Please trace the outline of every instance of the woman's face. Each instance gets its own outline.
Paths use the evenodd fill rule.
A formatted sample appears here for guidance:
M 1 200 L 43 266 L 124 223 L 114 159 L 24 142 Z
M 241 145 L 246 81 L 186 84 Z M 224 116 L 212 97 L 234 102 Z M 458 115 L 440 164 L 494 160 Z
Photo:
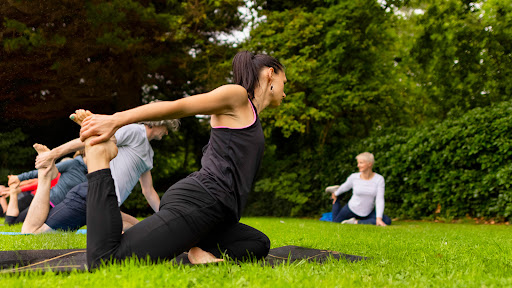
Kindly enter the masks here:
M 371 163 L 366 161 L 362 159 L 357 159 L 357 167 L 359 168 L 359 172 L 367 172 L 372 170 L 372 165 Z
M 274 73 L 271 85 L 272 85 L 271 95 L 272 95 L 270 106 L 276 107 L 280 105 L 282 101 L 286 96 L 284 92 L 284 85 L 287 81 L 286 76 L 284 71 L 279 71 L 278 73 Z

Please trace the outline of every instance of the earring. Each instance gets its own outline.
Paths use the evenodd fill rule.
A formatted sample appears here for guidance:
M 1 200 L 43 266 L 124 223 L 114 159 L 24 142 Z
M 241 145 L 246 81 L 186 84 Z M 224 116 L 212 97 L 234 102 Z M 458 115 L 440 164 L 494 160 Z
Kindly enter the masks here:
M 272 95 L 273 93 L 273 86 L 272 83 L 270 88 Z

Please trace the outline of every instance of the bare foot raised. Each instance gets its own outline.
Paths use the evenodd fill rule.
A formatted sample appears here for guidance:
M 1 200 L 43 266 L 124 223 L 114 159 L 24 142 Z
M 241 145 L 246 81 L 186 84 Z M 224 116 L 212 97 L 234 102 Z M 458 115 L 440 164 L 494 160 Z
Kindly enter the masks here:
M 89 144 L 91 140 L 98 136 L 93 136 L 88 138 L 84 140 L 85 146 L 85 153 L 87 156 L 87 165 L 89 173 L 99 170 L 109 168 L 109 163 L 112 159 L 116 157 L 118 151 L 115 136 L 111 137 L 109 141 L 103 142 L 92 146 Z M 74 113 L 70 115 L 70 119 L 81 126 L 83 120 L 89 116 L 94 115 L 89 110 L 78 109 Z
M 80 109 L 79 109 L 69 116 L 70 119 L 79 125 L 82 126 L 83 119 L 84 121 L 86 117 L 93 115 L 93 113 L 88 110 Z
M 22 192 L 21 188 L 18 186 L 13 185 L 9 186 L 9 194 L 11 198 L 12 199 L 14 198 L 12 197 L 17 197 L 18 194 Z
M 190 249 L 188 253 L 188 257 L 189 261 L 193 264 L 203 264 L 210 263 L 223 262 L 224 260 L 225 259 L 220 259 L 215 257 L 214 255 L 210 253 L 205 251 L 198 247 L 194 247 Z
M 40 167 L 38 170 L 39 177 L 47 177 L 51 179 L 54 179 L 59 174 L 58 170 L 55 165 L 55 159 L 52 159 L 50 163 L 47 167 Z M 37 143 L 33 145 L 33 147 L 36 151 L 39 154 L 47 152 L 51 151 L 50 150 L 47 146 L 40 144 Z

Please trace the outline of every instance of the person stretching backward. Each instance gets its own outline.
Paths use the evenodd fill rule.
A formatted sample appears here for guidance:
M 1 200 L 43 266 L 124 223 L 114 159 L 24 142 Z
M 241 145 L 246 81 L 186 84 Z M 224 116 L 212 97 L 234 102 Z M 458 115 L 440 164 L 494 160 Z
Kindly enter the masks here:
M 224 85 L 209 92 L 172 101 L 149 104 L 111 115 L 91 115 L 82 122 L 81 139 L 85 141 L 88 158 L 88 176 L 89 188 L 87 200 L 87 259 L 89 267 L 94 268 L 102 263 L 124 259 L 133 255 L 154 260 L 161 259 L 170 259 L 188 250 L 188 257 L 192 263 L 202 263 L 222 261 L 219 257 L 226 256 L 239 260 L 264 258 L 270 249 L 270 241 L 265 234 L 239 221 L 261 161 L 264 149 L 264 135 L 258 114 L 268 106 L 277 107 L 285 97 L 284 86 L 286 79 L 283 65 L 271 56 L 242 51 L 233 58 L 233 73 L 235 85 Z M 138 121 L 180 118 L 200 114 L 211 115 L 211 133 L 209 143 L 203 148 L 202 168 L 171 186 L 162 197 L 159 211 L 121 234 L 121 218 L 116 200 L 115 191 L 109 165 L 110 160 L 116 156 L 117 150 L 112 137 L 118 128 Z
M 380 226 L 386 226 L 391 224 L 391 220 L 388 216 L 383 214 L 385 205 L 384 198 L 385 184 L 384 177 L 372 171 L 374 160 L 374 155 L 368 152 L 364 152 L 356 156 L 359 173 L 354 173 L 350 175 L 344 183 L 339 186 L 330 186 L 326 188 L 326 192 L 332 193 L 331 198 L 333 199 L 332 216 L 332 221 L 345 224 L 368 224 Z M 338 196 L 350 190 L 354 190 L 352 196 L 347 204 L 342 207 L 340 202 Z

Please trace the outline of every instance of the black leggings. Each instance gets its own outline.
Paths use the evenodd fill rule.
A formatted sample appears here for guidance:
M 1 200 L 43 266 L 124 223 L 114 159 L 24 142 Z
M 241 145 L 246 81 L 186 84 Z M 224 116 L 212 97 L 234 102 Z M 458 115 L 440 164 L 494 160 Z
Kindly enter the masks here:
M 96 268 L 102 261 L 107 262 L 124 259 L 133 255 L 143 258 L 149 256 L 150 260 L 171 259 L 195 246 L 199 247 L 219 258 L 223 253 L 233 259 L 258 259 L 263 258 L 267 255 L 270 248 L 270 241 L 266 235 L 259 231 L 246 225 L 228 220 L 232 218 L 231 214 L 219 201 L 215 199 L 197 183 L 194 179 L 186 178 L 178 182 L 168 189 L 162 198 L 159 212 L 145 219 L 122 234 L 122 222 L 110 168 L 91 173 L 87 175 L 89 183 L 87 199 L 87 260 L 90 268 Z

